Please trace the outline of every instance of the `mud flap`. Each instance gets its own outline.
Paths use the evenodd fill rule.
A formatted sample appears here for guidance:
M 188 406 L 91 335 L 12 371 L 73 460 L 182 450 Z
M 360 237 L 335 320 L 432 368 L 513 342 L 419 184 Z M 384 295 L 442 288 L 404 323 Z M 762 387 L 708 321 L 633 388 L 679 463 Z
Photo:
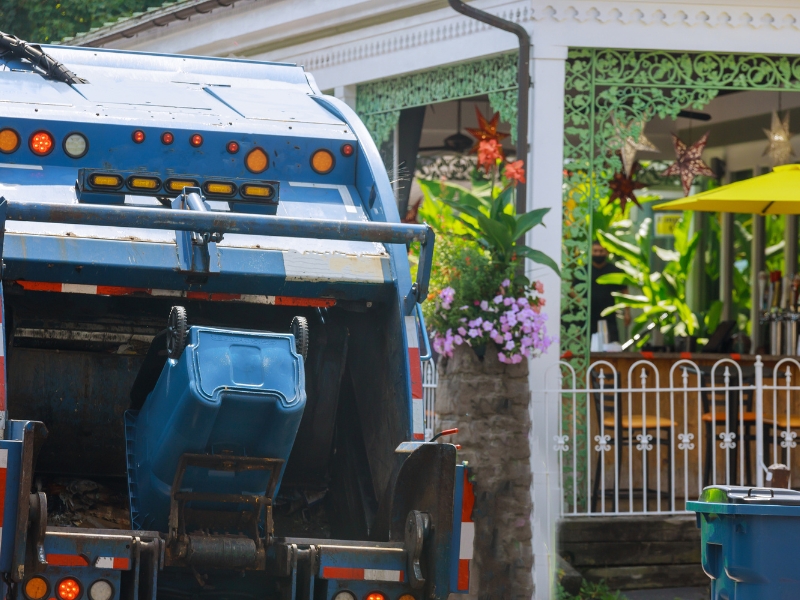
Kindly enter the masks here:
M 408 456 L 396 470 L 381 504 L 378 520 L 378 532 L 389 532 L 389 541 L 407 542 L 406 529 L 412 512 L 427 515 L 427 523 L 422 529 L 424 537 L 419 558 L 424 584 L 424 597 L 445 599 L 450 591 L 450 575 L 453 537 L 455 477 L 456 473 L 456 447 L 450 444 L 422 443 Z M 413 560 L 414 556 L 408 556 L 409 562 Z M 412 566 L 406 565 L 407 572 Z

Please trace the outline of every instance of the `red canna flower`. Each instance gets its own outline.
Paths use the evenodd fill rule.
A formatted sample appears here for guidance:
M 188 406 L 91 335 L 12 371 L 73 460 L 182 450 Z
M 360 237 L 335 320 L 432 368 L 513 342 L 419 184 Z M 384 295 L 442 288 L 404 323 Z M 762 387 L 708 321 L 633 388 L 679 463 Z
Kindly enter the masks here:
M 496 165 L 497 161 L 504 158 L 502 147 L 497 140 L 492 139 L 479 142 L 478 151 L 478 166 L 484 168 L 486 172 L 487 172 Z
M 523 164 L 523 160 L 519 160 L 506 164 L 504 174 L 507 179 L 515 182 L 524 183 L 526 182 L 525 177 L 525 172 Z

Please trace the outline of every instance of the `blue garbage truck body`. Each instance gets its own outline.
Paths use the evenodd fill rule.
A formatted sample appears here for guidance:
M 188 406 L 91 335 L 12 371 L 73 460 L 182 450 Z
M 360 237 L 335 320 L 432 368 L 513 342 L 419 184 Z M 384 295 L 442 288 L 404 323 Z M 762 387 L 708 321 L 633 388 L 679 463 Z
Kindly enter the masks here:
M 27 44 L 0 33 L 0 255 L 2 259 L 0 377 L 0 567 L 7 596 L 19 600 L 127 600 L 165 598 L 276 598 L 318 600 L 420 600 L 468 590 L 471 488 L 453 445 L 424 442 L 420 361 L 431 355 L 419 305 L 426 298 L 434 238 L 428 226 L 400 224 L 390 182 L 368 132 L 348 105 L 320 93 L 311 76 L 295 65 Z M 420 263 L 413 281 L 407 258 L 408 244 L 420 244 Z

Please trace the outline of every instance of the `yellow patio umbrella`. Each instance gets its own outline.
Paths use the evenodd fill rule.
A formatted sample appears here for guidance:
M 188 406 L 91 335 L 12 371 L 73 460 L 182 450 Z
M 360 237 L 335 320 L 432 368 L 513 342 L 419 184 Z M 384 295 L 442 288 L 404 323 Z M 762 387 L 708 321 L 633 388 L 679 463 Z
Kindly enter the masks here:
M 762 214 L 800 214 L 800 164 L 776 166 L 772 172 L 745 180 L 733 183 L 680 199 L 654 206 L 654 210 L 690 210 L 699 211 Z

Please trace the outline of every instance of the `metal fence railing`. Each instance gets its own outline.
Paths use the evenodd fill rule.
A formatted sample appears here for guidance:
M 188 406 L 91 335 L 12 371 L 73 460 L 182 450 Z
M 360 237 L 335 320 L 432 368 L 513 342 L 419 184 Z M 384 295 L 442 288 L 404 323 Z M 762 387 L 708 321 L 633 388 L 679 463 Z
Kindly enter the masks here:
M 547 432 L 559 464 L 564 516 L 685 512 L 685 500 L 696 499 L 704 486 L 715 484 L 763 486 L 768 476 L 766 465 L 783 462 L 793 470 L 798 461 L 793 455 L 798 443 L 796 430 L 800 429 L 800 362 L 786 357 L 767 367 L 758 356 L 750 366 L 726 358 L 708 366 L 684 358 L 665 367 L 646 360 L 635 361 L 626 371 L 619 371 L 608 361 L 595 361 L 581 380 L 566 361 L 548 373 L 545 403 L 560 407 L 556 431 Z

